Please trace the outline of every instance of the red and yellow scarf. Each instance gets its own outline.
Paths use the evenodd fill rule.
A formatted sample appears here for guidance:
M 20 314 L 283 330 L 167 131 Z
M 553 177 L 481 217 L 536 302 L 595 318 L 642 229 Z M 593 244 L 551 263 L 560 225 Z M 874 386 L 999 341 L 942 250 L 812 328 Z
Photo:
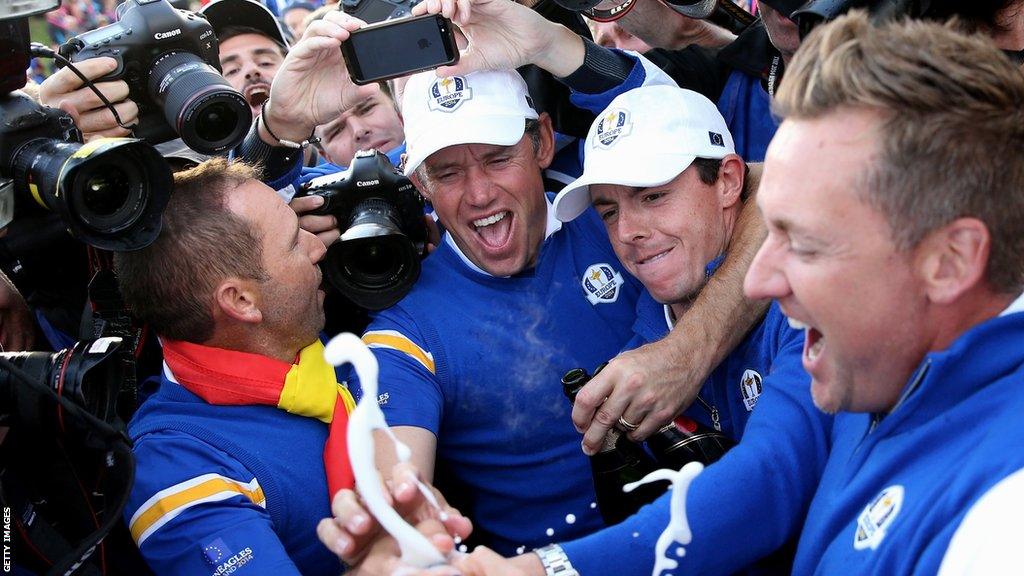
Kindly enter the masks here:
M 290 364 L 261 355 L 210 347 L 182 341 L 162 340 L 164 360 L 175 380 L 186 389 L 212 405 L 271 405 L 298 415 L 317 418 L 329 425 L 329 434 L 324 451 L 324 461 L 330 498 L 340 489 L 354 487 L 354 477 L 347 454 L 347 432 L 348 414 L 354 409 L 355 401 L 345 386 L 337 383 L 335 370 L 323 357 L 324 346 L 319 340 L 301 350 L 295 362 Z

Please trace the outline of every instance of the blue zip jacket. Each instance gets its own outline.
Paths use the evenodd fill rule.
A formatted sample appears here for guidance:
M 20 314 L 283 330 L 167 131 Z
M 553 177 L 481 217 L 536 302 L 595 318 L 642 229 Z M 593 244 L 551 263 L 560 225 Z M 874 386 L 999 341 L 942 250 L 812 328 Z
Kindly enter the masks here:
M 1016 312 L 985 321 L 964 333 L 946 350 L 927 354 L 910 380 L 899 403 L 883 420 L 869 414 L 842 414 L 836 417 L 832 452 L 810 510 L 798 549 L 794 574 L 936 574 L 954 532 L 971 506 L 996 483 L 1024 466 L 1024 346 L 1024 312 Z

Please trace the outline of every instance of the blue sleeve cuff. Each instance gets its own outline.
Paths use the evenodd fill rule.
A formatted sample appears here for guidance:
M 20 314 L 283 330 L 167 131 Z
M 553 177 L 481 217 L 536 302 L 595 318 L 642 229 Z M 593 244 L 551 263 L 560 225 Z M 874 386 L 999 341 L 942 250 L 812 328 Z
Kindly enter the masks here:
M 605 574 L 615 574 L 619 576 L 649 576 L 654 566 L 655 545 L 658 538 L 668 525 L 671 493 L 669 492 L 621 523 L 590 535 L 561 545 L 573 567 L 582 575 Z
M 627 91 L 642 86 L 646 77 L 646 71 L 640 58 L 623 52 L 616 53 L 633 61 L 633 65 L 625 79 L 618 85 L 599 93 L 587 93 L 573 90 L 570 99 L 573 105 L 597 114 L 610 104 L 615 97 Z

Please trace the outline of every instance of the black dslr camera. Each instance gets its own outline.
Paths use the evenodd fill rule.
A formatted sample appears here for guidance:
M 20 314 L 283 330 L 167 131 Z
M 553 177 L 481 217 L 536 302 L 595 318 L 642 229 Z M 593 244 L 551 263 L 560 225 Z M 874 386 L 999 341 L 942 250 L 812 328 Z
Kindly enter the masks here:
M 0 228 L 12 220 L 45 209 L 59 214 L 64 227 L 80 240 L 103 249 L 116 250 L 138 249 L 151 243 L 159 232 L 162 211 L 168 200 L 172 182 L 170 169 L 159 154 L 146 143 L 129 139 L 99 139 L 85 145 L 70 115 L 60 110 L 41 107 L 19 89 L 26 83 L 25 71 L 29 60 L 29 32 L 27 16 L 7 16 L 0 10 L 0 61 L 11 64 L 0 78 Z
M 166 0 L 129 0 L 117 7 L 118 22 L 70 39 L 60 47 L 60 54 L 73 62 L 106 55 L 119 61 L 117 69 L 100 80 L 123 80 L 129 85 L 129 97 L 139 105 L 139 121 L 133 132 L 135 136 L 151 143 L 159 143 L 179 137 L 191 148 L 205 154 L 216 154 L 237 146 L 249 130 L 252 120 L 251 110 L 243 95 L 232 88 L 220 73 L 219 44 L 211 26 L 201 15 L 176 9 Z
M 73 347 L 56 352 L 0 353 L 0 426 L 10 427 L 0 446 L 0 503 L 10 514 L 8 520 L 17 527 L 13 532 L 14 557 L 5 558 L 10 566 L 41 574 L 97 574 L 102 565 L 111 574 L 144 574 L 148 572 L 119 519 L 130 494 L 134 473 L 134 461 L 122 421 L 117 417 L 117 399 L 123 376 L 119 355 L 123 340 L 117 336 L 77 342 Z
M 321 266 L 325 276 L 332 286 L 359 306 L 371 310 L 384 309 L 398 302 L 409 290 L 418 278 L 427 235 L 424 220 L 424 201 L 409 179 L 400 173 L 383 153 L 371 150 L 357 152 L 347 170 L 313 180 L 299 195 L 321 195 L 326 203 L 314 213 L 335 215 L 342 233 L 339 241 L 331 245 Z

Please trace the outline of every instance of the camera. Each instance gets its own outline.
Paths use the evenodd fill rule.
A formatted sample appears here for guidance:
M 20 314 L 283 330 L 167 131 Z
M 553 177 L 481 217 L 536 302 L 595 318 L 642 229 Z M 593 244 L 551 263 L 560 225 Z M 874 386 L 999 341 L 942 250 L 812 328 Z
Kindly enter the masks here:
M 5 559 L 16 573 L 79 574 L 105 573 L 120 574 L 145 574 L 149 572 L 120 519 L 134 479 L 134 461 L 116 406 L 123 375 L 120 359 L 122 339 L 114 336 L 76 342 L 72 347 L 56 352 L 0 353 L 0 425 L 10 427 L 0 444 L 0 502 L 10 514 L 10 523 L 16 526 L 10 539 L 16 554 Z
M 411 9 L 422 0 L 341 0 L 342 7 L 345 12 L 362 20 L 368 24 L 405 17 L 411 14 Z
M 361 307 L 371 310 L 384 309 L 398 302 L 409 290 L 418 278 L 427 235 L 424 220 L 424 201 L 409 179 L 400 173 L 382 152 L 371 150 L 357 152 L 348 170 L 313 180 L 299 195 L 317 195 L 324 198 L 324 204 L 314 213 L 335 215 L 342 231 L 339 241 L 331 245 L 321 266 L 326 278 L 333 287 Z
M 70 233 L 77 238 L 99 248 L 111 250 L 131 250 L 147 246 L 159 235 L 162 211 L 168 201 L 172 182 L 171 172 L 164 160 L 151 146 L 134 139 L 98 139 L 86 144 L 81 144 L 81 135 L 69 114 L 59 110 L 41 107 L 23 93 L 15 92 L 0 96 L 0 177 L 7 185 L 0 185 L 0 204 L 6 203 L 12 207 L 9 220 L 42 208 L 59 214 Z
M 72 38 L 59 48 L 60 54 L 73 62 L 106 55 L 118 61 L 117 69 L 100 80 L 123 80 L 129 85 L 129 97 L 139 105 L 139 122 L 133 131 L 134 135 L 151 143 L 161 143 L 179 136 L 191 149 L 208 154 L 216 154 L 237 146 L 249 130 L 252 120 L 251 110 L 243 95 L 232 88 L 220 73 L 219 44 L 211 26 L 201 15 L 176 9 L 166 0 L 128 0 L 117 8 L 118 22 Z
M 22 371 L 35 382 L 70 400 L 98 419 L 112 423 L 116 416 L 116 403 L 121 381 L 121 365 L 115 353 L 122 343 L 120 337 L 105 337 L 94 340 L 80 341 L 70 348 L 55 352 L 32 352 L 0 353 L 0 358 Z M 41 399 L 38 392 L 19 383 L 10 370 L 0 366 L 0 421 L 8 425 L 12 421 L 32 427 L 42 427 L 54 424 L 58 420 L 54 410 L 61 410 L 59 405 L 55 407 Z

